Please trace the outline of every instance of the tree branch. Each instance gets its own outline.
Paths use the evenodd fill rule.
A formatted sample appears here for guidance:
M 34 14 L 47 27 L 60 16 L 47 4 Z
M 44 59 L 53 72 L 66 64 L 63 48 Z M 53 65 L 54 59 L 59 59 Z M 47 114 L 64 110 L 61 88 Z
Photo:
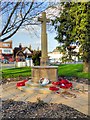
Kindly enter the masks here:
M 17 2 L 15 6 L 14 7 L 14 8 L 11 13 L 9 17 L 5 26 L 1 33 L 1 37 L 8 26 L 12 16 L 14 12 L 20 3 L 21 2 Z
M 24 16 L 21 22 L 13 33 L 2 39 L 1 40 L 2 42 L 6 40 L 7 39 L 8 39 L 14 35 L 18 30 L 22 24 L 25 18 L 30 11 L 34 3 L 34 0 L 32 0 L 32 2 L 30 6 L 30 7 L 27 12 Z

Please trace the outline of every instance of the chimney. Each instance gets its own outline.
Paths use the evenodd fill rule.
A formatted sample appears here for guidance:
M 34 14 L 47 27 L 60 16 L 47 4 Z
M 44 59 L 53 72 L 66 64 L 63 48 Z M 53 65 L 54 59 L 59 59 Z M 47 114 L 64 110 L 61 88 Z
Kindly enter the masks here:
M 19 47 L 20 48 L 22 48 L 22 44 L 20 42 Z

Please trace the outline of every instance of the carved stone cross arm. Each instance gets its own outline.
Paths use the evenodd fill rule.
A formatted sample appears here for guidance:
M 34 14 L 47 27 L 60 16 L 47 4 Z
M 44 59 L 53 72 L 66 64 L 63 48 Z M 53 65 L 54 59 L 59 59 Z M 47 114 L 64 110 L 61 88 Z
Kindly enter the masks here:
M 42 21 L 51 22 L 49 21 L 51 20 L 46 18 L 46 13 L 44 11 L 42 14 L 42 17 L 38 17 L 38 21 L 44 22 Z
M 42 32 L 45 32 L 46 34 L 46 23 L 48 22 L 49 24 L 50 21 L 51 20 L 46 18 L 46 13 L 44 11 L 42 14 L 42 17 L 38 17 L 38 22 L 39 20 L 42 24 Z

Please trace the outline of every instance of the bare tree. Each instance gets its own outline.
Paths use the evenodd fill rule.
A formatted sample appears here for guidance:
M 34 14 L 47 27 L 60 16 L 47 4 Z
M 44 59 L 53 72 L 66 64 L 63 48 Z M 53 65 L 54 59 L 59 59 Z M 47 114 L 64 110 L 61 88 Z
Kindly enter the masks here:
M 1 18 L 0 19 L 2 19 L 2 30 L 0 32 L 0 41 L 4 41 L 10 38 L 22 27 L 26 26 L 27 25 L 34 24 L 36 23 L 32 22 L 34 17 L 35 17 L 43 11 L 48 8 L 47 0 L 45 0 L 42 2 L 37 2 L 34 0 L 26 1 L 28 0 L 17 0 L 17 2 L 9 2 L 11 1 L 6 2 L 4 1 L 0 2 L 0 14 Z
M 62 9 L 62 8 L 59 3 L 60 2 L 50 2 L 47 8 L 46 10 L 45 8 L 46 15 L 49 20 L 50 18 L 50 22 L 48 23 L 47 24 L 47 30 L 50 32 L 48 33 L 52 33 L 56 31 L 55 30 L 54 26 L 52 26 L 52 20 L 54 20 L 59 14 L 59 13 Z M 34 34 L 37 38 L 40 38 L 40 31 L 39 31 L 41 27 L 41 25 L 40 27 L 41 22 L 37 22 L 37 18 L 42 16 L 41 15 L 40 13 L 39 15 L 32 19 L 34 20 L 30 22 L 32 23 L 25 25 L 27 26 L 23 26 L 22 29 L 27 31 L 29 34 L 31 38 L 32 36 L 32 30 Z M 38 30 L 37 28 L 38 26 Z

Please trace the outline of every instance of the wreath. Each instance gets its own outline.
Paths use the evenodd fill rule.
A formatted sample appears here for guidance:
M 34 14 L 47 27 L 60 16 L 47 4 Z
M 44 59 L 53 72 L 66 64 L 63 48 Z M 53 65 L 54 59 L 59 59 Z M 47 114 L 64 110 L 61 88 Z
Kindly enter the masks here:
M 44 78 L 40 78 L 39 82 L 41 85 L 44 80 Z
M 29 80 L 24 80 L 19 82 L 15 85 L 18 87 L 25 86 L 25 83 Z
M 48 88 L 50 89 L 48 90 L 57 91 L 60 89 L 58 87 L 52 86 Z
M 50 80 L 46 78 L 40 78 L 39 83 L 42 85 L 46 85 L 50 83 Z
M 60 87 L 60 88 L 64 89 L 68 89 L 72 87 L 72 83 L 70 82 L 66 79 L 61 79 L 60 81 L 52 82 L 53 85 L 56 85 L 54 86 L 52 86 L 48 89 L 54 91 L 56 91 L 60 89 L 58 87 Z M 58 86 L 57 88 L 56 86 L 57 86 Z

